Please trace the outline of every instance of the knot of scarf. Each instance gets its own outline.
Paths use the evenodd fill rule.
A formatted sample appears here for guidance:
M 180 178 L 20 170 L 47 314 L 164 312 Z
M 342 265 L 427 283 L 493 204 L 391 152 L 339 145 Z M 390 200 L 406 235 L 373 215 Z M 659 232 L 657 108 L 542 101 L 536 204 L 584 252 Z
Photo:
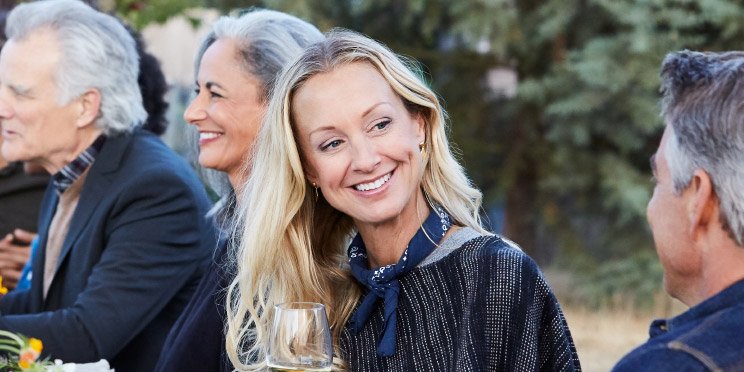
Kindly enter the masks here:
M 359 333 L 363 328 L 375 307 L 378 300 L 383 299 L 384 330 L 381 336 L 377 351 L 378 355 L 385 357 L 391 357 L 395 352 L 395 338 L 397 322 L 396 311 L 400 289 L 398 278 L 414 268 L 433 251 L 451 226 L 450 216 L 440 205 L 432 208 L 428 217 L 411 240 L 397 263 L 369 270 L 366 248 L 360 234 L 356 235 L 349 246 L 348 254 L 351 270 L 354 277 L 369 290 L 350 320 L 350 328 L 352 332 Z

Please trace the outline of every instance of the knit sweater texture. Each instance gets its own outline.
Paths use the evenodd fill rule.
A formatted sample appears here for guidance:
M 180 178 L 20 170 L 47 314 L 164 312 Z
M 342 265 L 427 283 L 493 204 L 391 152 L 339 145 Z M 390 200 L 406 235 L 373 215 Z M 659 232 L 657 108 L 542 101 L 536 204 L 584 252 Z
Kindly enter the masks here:
M 474 234 L 472 229 L 462 229 L 448 239 L 431 256 L 445 255 L 434 260 L 427 260 L 399 280 L 401 289 L 397 311 L 396 353 L 388 359 L 377 355 L 377 346 L 384 327 L 381 301 L 362 330 L 357 335 L 347 328 L 341 334 L 342 355 L 350 371 L 580 371 L 580 365 L 574 344 L 559 304 L 535 263 L 513 243 L 498 236 L 482 236 L 466 239 L 461 237 Z

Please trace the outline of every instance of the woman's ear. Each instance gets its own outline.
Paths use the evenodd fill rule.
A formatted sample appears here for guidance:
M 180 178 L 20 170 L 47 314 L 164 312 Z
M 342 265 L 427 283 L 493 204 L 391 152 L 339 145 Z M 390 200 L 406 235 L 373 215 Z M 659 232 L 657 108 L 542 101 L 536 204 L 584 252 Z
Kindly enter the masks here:
M 304 174 L 306 178 L 309 182 L 313 184 L 317 184 L 319 179 L 317 172 L 314 167 L 306 157 L 305 153 L 303 151 L 303 146 L 298 143 L 297 145 L 297 149 L 299 153 L 301 166 Z
M 79 128 L 83 128 L 95 123 L 95 121 L 100 117 L 101 97 L 100 92 L 96 89 L 88 89 L 78 98 L 79 102 L 79 114 L 75 125 Z
M 414 122 L 417 126 L 417 140 L 419 144 L 427 142 L 426 133 L 426 121 L 425 121 L 422 113 L 417 113 L 413 115 Z
M 305 176 L 310 183 L 314 185 L 318 184 L 319 179 L 316 172 L 315 171 L 312 166 L 311 166 L 306 163 L 304 163 L 304 170 Z

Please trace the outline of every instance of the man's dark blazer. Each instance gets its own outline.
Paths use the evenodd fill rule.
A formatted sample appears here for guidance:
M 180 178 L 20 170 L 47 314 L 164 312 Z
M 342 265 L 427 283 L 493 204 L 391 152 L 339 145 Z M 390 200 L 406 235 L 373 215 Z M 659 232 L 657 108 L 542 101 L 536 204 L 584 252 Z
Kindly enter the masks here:
M 188 165 L 156 137 L 138 129 L 132 134 L 108 138 L 90 169 L 60 254 L 56 272 L 45 301 L 42 293 L 47 232 L 59 198 L 51 186 L 47 188 L 39 220 L 40 245 L 34 258 L 31 289 L 7 295 L 0 300 L 0 328 L 42 339 L 45 354 L 69 362 L 93 362 L 105 357 L 118 372 L 149 371 L 154 367 L 166 336 L 192 294 L 216 243 L 214 231 L 204 217 L 210 205 L 203 186 Z

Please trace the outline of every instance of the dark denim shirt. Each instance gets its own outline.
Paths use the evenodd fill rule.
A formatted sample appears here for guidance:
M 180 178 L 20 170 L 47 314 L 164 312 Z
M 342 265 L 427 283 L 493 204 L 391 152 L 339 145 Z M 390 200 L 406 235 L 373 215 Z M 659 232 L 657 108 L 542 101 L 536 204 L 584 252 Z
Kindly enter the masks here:
M 612 371 L 744 371 L 744 280 L 741 280 L 708 299 L 676 317 L 668 320 L 656 320 L 652 322 L 649 333 L 650 337 L 648 341 L 621 359 Z

